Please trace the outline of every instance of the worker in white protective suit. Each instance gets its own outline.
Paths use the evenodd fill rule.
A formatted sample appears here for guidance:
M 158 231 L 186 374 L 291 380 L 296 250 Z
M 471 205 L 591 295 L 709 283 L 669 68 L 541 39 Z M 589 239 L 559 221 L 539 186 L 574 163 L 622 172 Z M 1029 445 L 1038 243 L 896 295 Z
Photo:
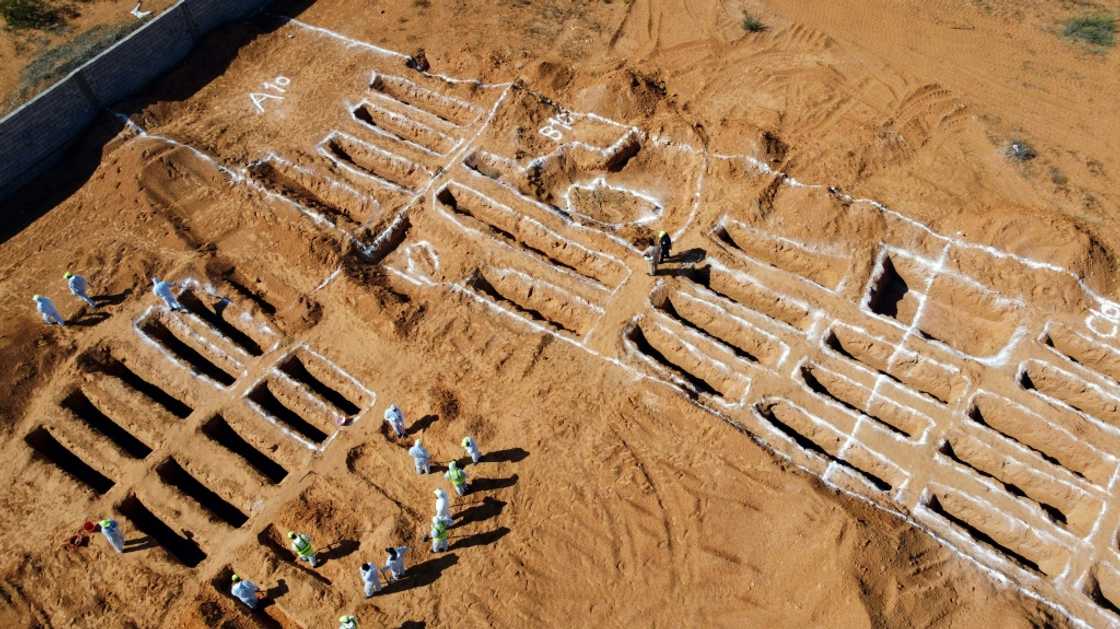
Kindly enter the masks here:
M 403 438 L 405 434 L 403 411 L 395 404 L 391 404 L 386 410 L 383 417 L 393 430 L 398 438 Z
M 381 591 L 382 587 L 380 577 L 380 573 L 376 565 L 368 563 L 362 563 L 359 569 L 364 591 L 365 598 L 370 598 L 376 593 Z
M 416 471 L 416 473 L 421 475 L 430 473 L 430 453 L 421 445 L 421 440 L 417 439 L 409 450 L 409 455 L 413 458 Z
M 66 272 L 64 275 L 71 293 L 83 301 L 92 308 L 98 308 L 97 303 L 87 294 L 88 284 L 86 280 L 83 276 L 69 272 Z
M 339 629 L 358 629 L 358 625 L 356 617 L 352 615 L 348 615 L 339 617 Z
M 172 311 L 176 311 L 184 309 L 178 301 L 172 290 L 172 285 L 170 282 L 161 280 L 153 276 L 153 293 L 164 301 L 165 305 Z
M 458 466 L 457 462 L 453 460 L 448 463 L 448 470 L 445 474 L 445 478 L 450 481 L 457 495 L 461 497 L 466 494 L 469 489 L 468 482 L 468 477 L 465 471 Z
M 473 437 L 469 436 L 465 436 L 461 442 L 464 449 L 475 465 L 481 460 L 482 455 Z
M 446 551 L 448 548 L 448 524 L 442 520 L 437 516 L 433 516 L 431 523 L 431 528 L 430 535 L 432 543 L 431 549 L 433 553 Z
M 435 489 L 434 493 L 436 497 L 435 510 L 436 510 L 435 517 L 449 525 L 451 524 L 453 520 L 449 510 L 449 501 L 447 493 L 442 489 Z
M 100 531 L 118 554 L 124 553 L 124 543 L 123 536 L 116 521 L 111 519 L 104 519 L 99 522 Z
M 65 321 L 61 314 L 50 299 L 41 295 L 34 295 L 33 299 L 36 304 L 36 309 L 41 315 L 44 321 L 48 324 L 56 324 L 61 326 L 65 326 Z
M 258 594 L 261 590 L 256 584 L 251 581 L 245 580 L 235 574 L 232 577 L 231 594 L 251 609 L 255 609 L 259 603 L 259 599 Z
M 384 568 L 390 572 L 391 579 L 395 581 L 401 579 L 404 575 L 405 571 L 404 554 L 408 551 L 408 547 L 400 546 L 402 547 L 389 547 L 385 549 L 387 553 L 387 557 Z

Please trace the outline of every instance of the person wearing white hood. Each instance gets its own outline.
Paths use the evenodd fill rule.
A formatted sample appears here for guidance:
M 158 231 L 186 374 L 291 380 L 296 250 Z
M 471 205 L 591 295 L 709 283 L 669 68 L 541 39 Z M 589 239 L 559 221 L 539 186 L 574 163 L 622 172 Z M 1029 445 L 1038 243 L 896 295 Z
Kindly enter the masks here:
M 405 436 L 404 417 L 400 408 L 395 404 L 391 404 L 386 410 L 383 417 L 393 430 L 398 438 L 402 438 Z
M 44 321 L 48 324 L 56 324 L 61 326 L 65 326 L 65 321 L 61 314 L 50 299 L 41 295 L 34 295 L 33 299 L 36 304 L 36 309 L 41 315 Z
M 449 525 L 454 521 L 449 510 L 449 501 L 447 493 L 442 489 L 435 489 L 434 493 L 436 497 L 435 510 L 436 510 L 435 517 Z
M 422 475 L 430 473 L 430 454 L 422 445 L 420 439 L 417 439 L 409 450 L 409 454 L 414 460 L 415 469 L 417 474 Z
M 183 310 L 182 305 L 178 302 L 172 290 L 172 286 L 170 282 L 153 277 L 153 294 L 162 299 L 168 308 L 173 311 Z

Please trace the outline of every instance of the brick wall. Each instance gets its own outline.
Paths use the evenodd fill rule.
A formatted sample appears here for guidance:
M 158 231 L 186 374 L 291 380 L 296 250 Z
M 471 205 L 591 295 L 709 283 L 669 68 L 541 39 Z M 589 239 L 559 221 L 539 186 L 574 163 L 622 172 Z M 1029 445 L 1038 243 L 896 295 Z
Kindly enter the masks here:
M 176 5 L 102 53 L 38 96 L 0 120 L 0 203 L 10 197 L 22 186 L 58 162 L 66 149 L 88 126 L 102 109 L 136 93 L 184 59 L 202 35 L 218 26 L 245 16 L 267 4 L 270 0 L 180 0 Z

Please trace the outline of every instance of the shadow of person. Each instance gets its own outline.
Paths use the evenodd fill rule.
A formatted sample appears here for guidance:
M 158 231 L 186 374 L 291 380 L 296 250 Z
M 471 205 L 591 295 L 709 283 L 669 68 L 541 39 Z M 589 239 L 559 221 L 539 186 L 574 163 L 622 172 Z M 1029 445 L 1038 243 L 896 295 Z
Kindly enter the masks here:
M 433 558 L 407 569 L 406 573 L 403 579 L 391 582 L 382 589 L 381 594 L 388 594 L 406 591 L 418 587 L 422 587 L 434 583 L 445 570 L 458 563 L 457 555 L 449 553 Z
M 129 553 L 143 550 L 157 546 L 157 542 L 150 536 L 137 537 L 130 540 L 125 540 L 123 553 Z
M 118 305 L 130 296 L 132 292 L 132 288 L 128 288 L 118 293 L 92 296 L 91 297 L 98 306 Z
M 456 528 L 477 522 L 481 522 L 497 516 L 501 513 L 507 503 L 499 500 L 490 496 L 485 496 L 482 501 L 459 513 L 455 518 L 455 524 L 450 528 Z
M 695 264 L 703 261 L 706 257 L 706 251 L 701 248 L 692 248 L 667 258 L 662 261 L 667 262 L 686 264 Z
M 357 550 L 360 544 L 356 540 L 344 539 L 332 544 L 319 553 L 319 557 L 322 562 L 344 558 Z
M 411 436 L 421 432 L 427 429 L 439 419 L 437 415 L 431 414 L 427 414 L 412 424 L 405 433 L 409 436 Z
M 480 462 L 519 462 L 527 458 L 529 453 L 525 450 L 521 448 L 511 448 L 483 454 Z
M 699 268 L 690 266 L 665 269 L 659 269 L 658 275 L 664 275 L 674 277 L 686 277 L 699 284 L 707 287 L 710 282 L 710 266 L 706 266 Z
M 278 598 L 283 596 L 289 592 L 289 588 L 284 578 L 279 578 L 275 586 L 267 589 L 265 593 L 265 598 L 262 604 L 270 604 Z
M 400 625 L 398 629 L 426 629 L 427 625 L 425 621 L 405 621 Z
M 491 544 L 502 538 L 510 532 L 509 528 L 504 526 L 490 531 L 457 538 L 449 545 L 449 550 L 455 550 L 477 546 L 483 546 Z
M 92 312 L 90 313 L 84 313 L 77 316 L 73 317 L 67 321 L 67 326 L 87 327 L 91 327 L 108 319 L 110 315 L 104 312 Z
M 471 481 L 470 488 L 471 493 L 482 491 L 490 491 L 510 487 L 514 485 L 518 482 L 518 475 L 516 474 L 505 478 L 477 478 Z

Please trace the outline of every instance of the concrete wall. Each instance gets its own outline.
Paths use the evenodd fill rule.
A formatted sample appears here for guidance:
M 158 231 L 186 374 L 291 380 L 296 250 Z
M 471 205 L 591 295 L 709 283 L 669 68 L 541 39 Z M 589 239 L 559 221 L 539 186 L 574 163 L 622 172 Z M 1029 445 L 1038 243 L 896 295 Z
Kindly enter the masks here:
M 7 200 L 22 186 L 57 163 L 66 149 L 88 126 L 101 110 L 135 93 L 182 61 L 205 33 L 223 24 L 243 17 L 265 6 L 271 0 L 180 0 L 177 4 L 97 56 L 41 94 L 0 120 L 0 202 Z

